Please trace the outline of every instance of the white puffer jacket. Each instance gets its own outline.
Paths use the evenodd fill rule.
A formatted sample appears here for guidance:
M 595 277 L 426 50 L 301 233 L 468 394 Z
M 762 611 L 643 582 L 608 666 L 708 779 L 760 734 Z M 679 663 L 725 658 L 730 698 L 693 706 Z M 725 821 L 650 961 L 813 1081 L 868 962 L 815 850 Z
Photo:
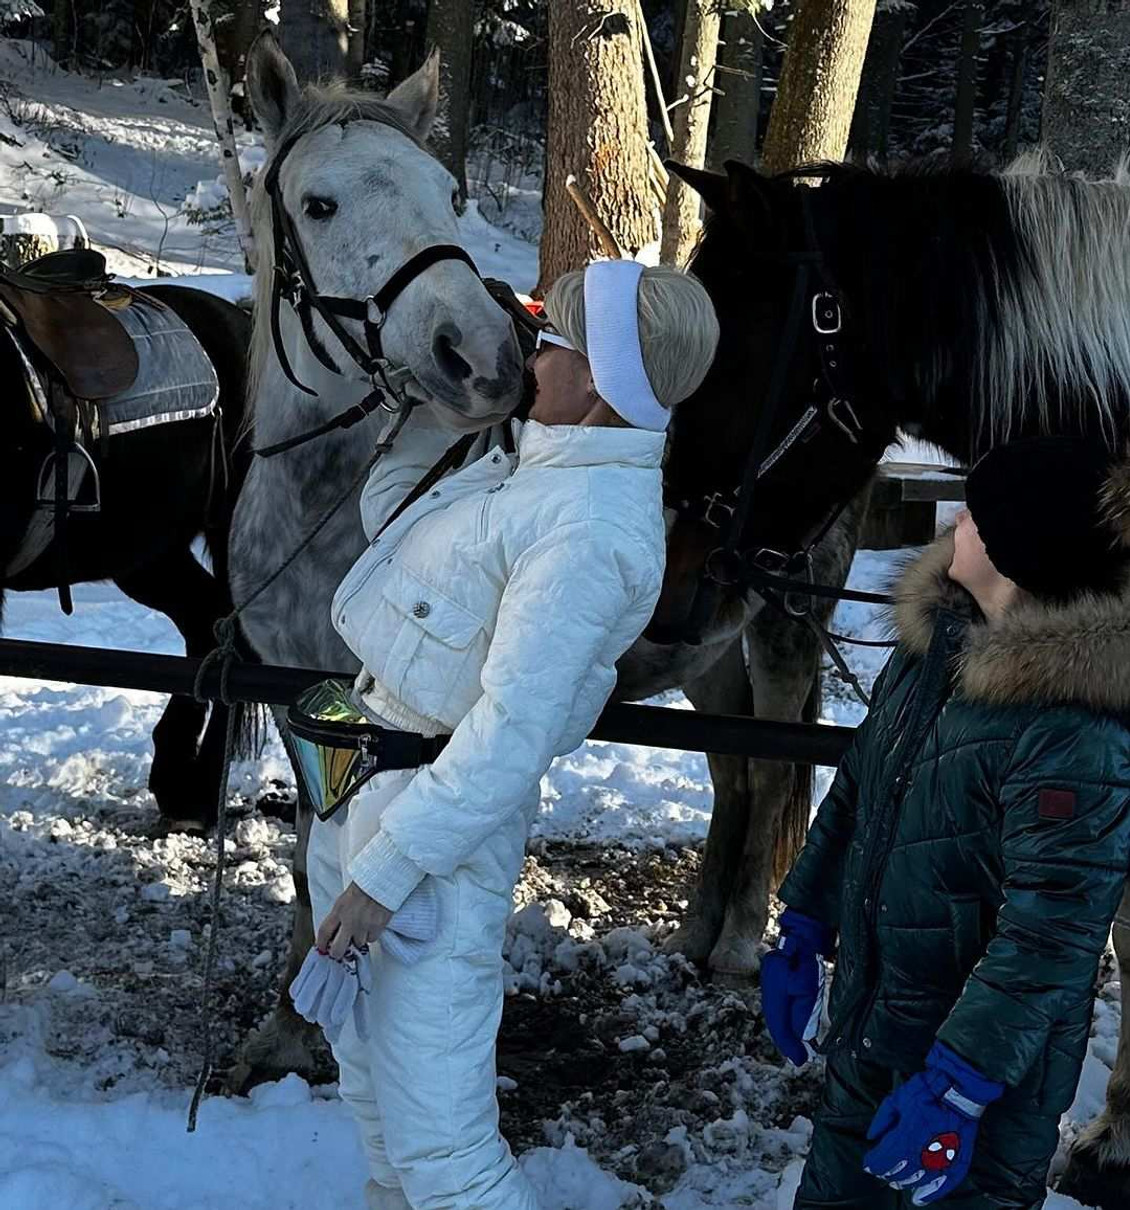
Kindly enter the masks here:
M 661 471 L 665 435 L 636 429 L 547 426 L 528 420 L 520 429 L 516 457 L 497 448 L 442 482 L 388 527 L 347 574 L 333 600 L 333 625 L 365 666 L 357 683 L 371 712 L 403 729 L 454 733 L 438 761 L 422 770 L 382 815 L 380 831 L 351 863 L 349 874 L 365 892 L 394 911 L 425 874 L 450 875 L 499 825 L 529 804 L 551 760 L 583 742 L 615 686 L 615 662 L 639 636 L 653 612 L 661 585 L 665 555 Z M 417 466 L 384 463 L 362 497 L 363 524 L 370 539 L 451 438 L 439 430 L 412 438 Z

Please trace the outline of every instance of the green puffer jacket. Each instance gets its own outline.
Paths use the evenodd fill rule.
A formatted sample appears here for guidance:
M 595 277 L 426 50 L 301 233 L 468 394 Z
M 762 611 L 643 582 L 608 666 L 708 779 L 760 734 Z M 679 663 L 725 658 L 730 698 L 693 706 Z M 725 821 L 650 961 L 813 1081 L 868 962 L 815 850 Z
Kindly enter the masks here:
M 779 895 L 789 906 L 840 930 L 825 1050 L 840 1048 L 904 1072 L 919 1069 L 935 1037 L 1040 1112 L 1059 1113 L 1071 1103 L 1088 1039 L 1097 967 L 1130 867 L 1130 587 L 1121 598 L 1088 599 L 1058 607 L 1025 599 L 994 624 L 984 622 L 968 594 L 948 579 L 952 537 L 929 548 L 898 585 L 895 616 L 901 643 L 876 687 L 874 702 Z

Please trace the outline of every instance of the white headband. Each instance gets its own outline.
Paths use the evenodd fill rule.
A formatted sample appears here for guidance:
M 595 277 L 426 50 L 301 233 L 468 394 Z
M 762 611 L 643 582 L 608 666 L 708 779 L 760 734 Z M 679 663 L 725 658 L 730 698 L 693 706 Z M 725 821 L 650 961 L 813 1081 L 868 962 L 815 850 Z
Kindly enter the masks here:
M 657 400 L 645 371 L 640 342 L 638 316 L 638 285 L 644 266 L 634 260 L 609 260 L 590 264 L 586 270 L 584 284 L 587 354 L 597 392 L 624 420 L 641 429 L 661 432 L 667 428 L 672 413 Z

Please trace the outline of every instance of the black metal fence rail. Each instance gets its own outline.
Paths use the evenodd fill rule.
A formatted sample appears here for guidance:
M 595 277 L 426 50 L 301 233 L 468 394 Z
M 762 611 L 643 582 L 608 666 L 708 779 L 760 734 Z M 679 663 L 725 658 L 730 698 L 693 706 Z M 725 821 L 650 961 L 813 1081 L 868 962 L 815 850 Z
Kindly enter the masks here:
M 853 728 L 768 721 L 746 717 L 616 702 L 607 706 L 595 725 L 591 739 L 779 761 L 832 766 L 838 764 L 852 739 Z M 59 681 L 104 687 L 192 695 L 202 661 L 198 659 L 129 651 L 0 639 L 0 675 Z M 232 701 L 288 706 L 305 688 L 329 676 L 350 677 L 343 673 L 235 662 L 228 672 L 227 691 Z M 221 669 L 216 664 L 206 669 L 201 685 L 202 693 L 211 700 L 219 699 Z

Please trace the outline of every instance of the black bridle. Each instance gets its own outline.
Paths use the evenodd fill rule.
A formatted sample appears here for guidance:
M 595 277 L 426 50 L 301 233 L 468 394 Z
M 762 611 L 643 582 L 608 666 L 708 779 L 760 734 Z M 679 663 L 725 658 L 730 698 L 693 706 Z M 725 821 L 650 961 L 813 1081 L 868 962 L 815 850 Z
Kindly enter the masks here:
M 719 532 L 719 544 L 706 556 L 688 616 L 680 625 L 649 628 L 649 636 L 659 642 L 699 643 L 725 592 L 752 590 L 789 615 L 814 624 L 811 615 L 816 598 L 889 605 L 890 597 L 815 583 L 812 552 L 836 522 L 855 493 L 849 492 L 803 535 L 795 552 L 752 546 L 747 537 L 762 480 L 826 426 L 846 445 L 845 455 L 859 458 L 866 430 L 852 401 L 855 393 L 845 335 L 845 301 L 826 264 L 818 242 L 806 185 L 798 185 L 805 235 L 805 249 L 773 258 L 796 268 L 788 311 L 766 395 L 760 408 L 751 449 L 740 484 L 730 492 L 714 492 L 691 498 L 668 495 L 666 503 L 679 519 L 705 524 Z M 772 432 L 784 400 L 791 367 L 805 338 L 814 341 L 819 367 L 810 404 L 777 445 L 770 447 Z
M 270 203 L 275 261 L 273 267 L 270 320 L 272 341 L 282 369 L 289 382 L 308 395 L 318 394 L 298 379 L 291 365 L 281 337 L 280 312 L 284 299 L 299 318 L 309 348 L 321 364 L 336 375 L 342 372 L 316 331 L 313 318 L 316 311 L 349 357 L 370 380 L 371 389 L 365 398 L 320 426 L 282 442 L 254 450 L 261 457 L 274 456 L 335 430 L 358 423 L 380 407 L 395 414 L 405 403 L 395 380 L 407 376 L 404 370 L 393 367 L 382 348 L 382 330 L 391 305 L 416 278 L 433 266 L 444 261 L 459 261 L 480 275 L 468 251 L 454 244 L 431 245 L 416 253 L 395 271 L 377 293 L 358 299 L 319 294 L 296 227 L 284 204 L 279 183 L 281 168 L 301 133 L 284 142 L 276 153 L 263 183 Z M 363 325 L 364 345 L 346 328 L 341 319 L 360 321 Z

